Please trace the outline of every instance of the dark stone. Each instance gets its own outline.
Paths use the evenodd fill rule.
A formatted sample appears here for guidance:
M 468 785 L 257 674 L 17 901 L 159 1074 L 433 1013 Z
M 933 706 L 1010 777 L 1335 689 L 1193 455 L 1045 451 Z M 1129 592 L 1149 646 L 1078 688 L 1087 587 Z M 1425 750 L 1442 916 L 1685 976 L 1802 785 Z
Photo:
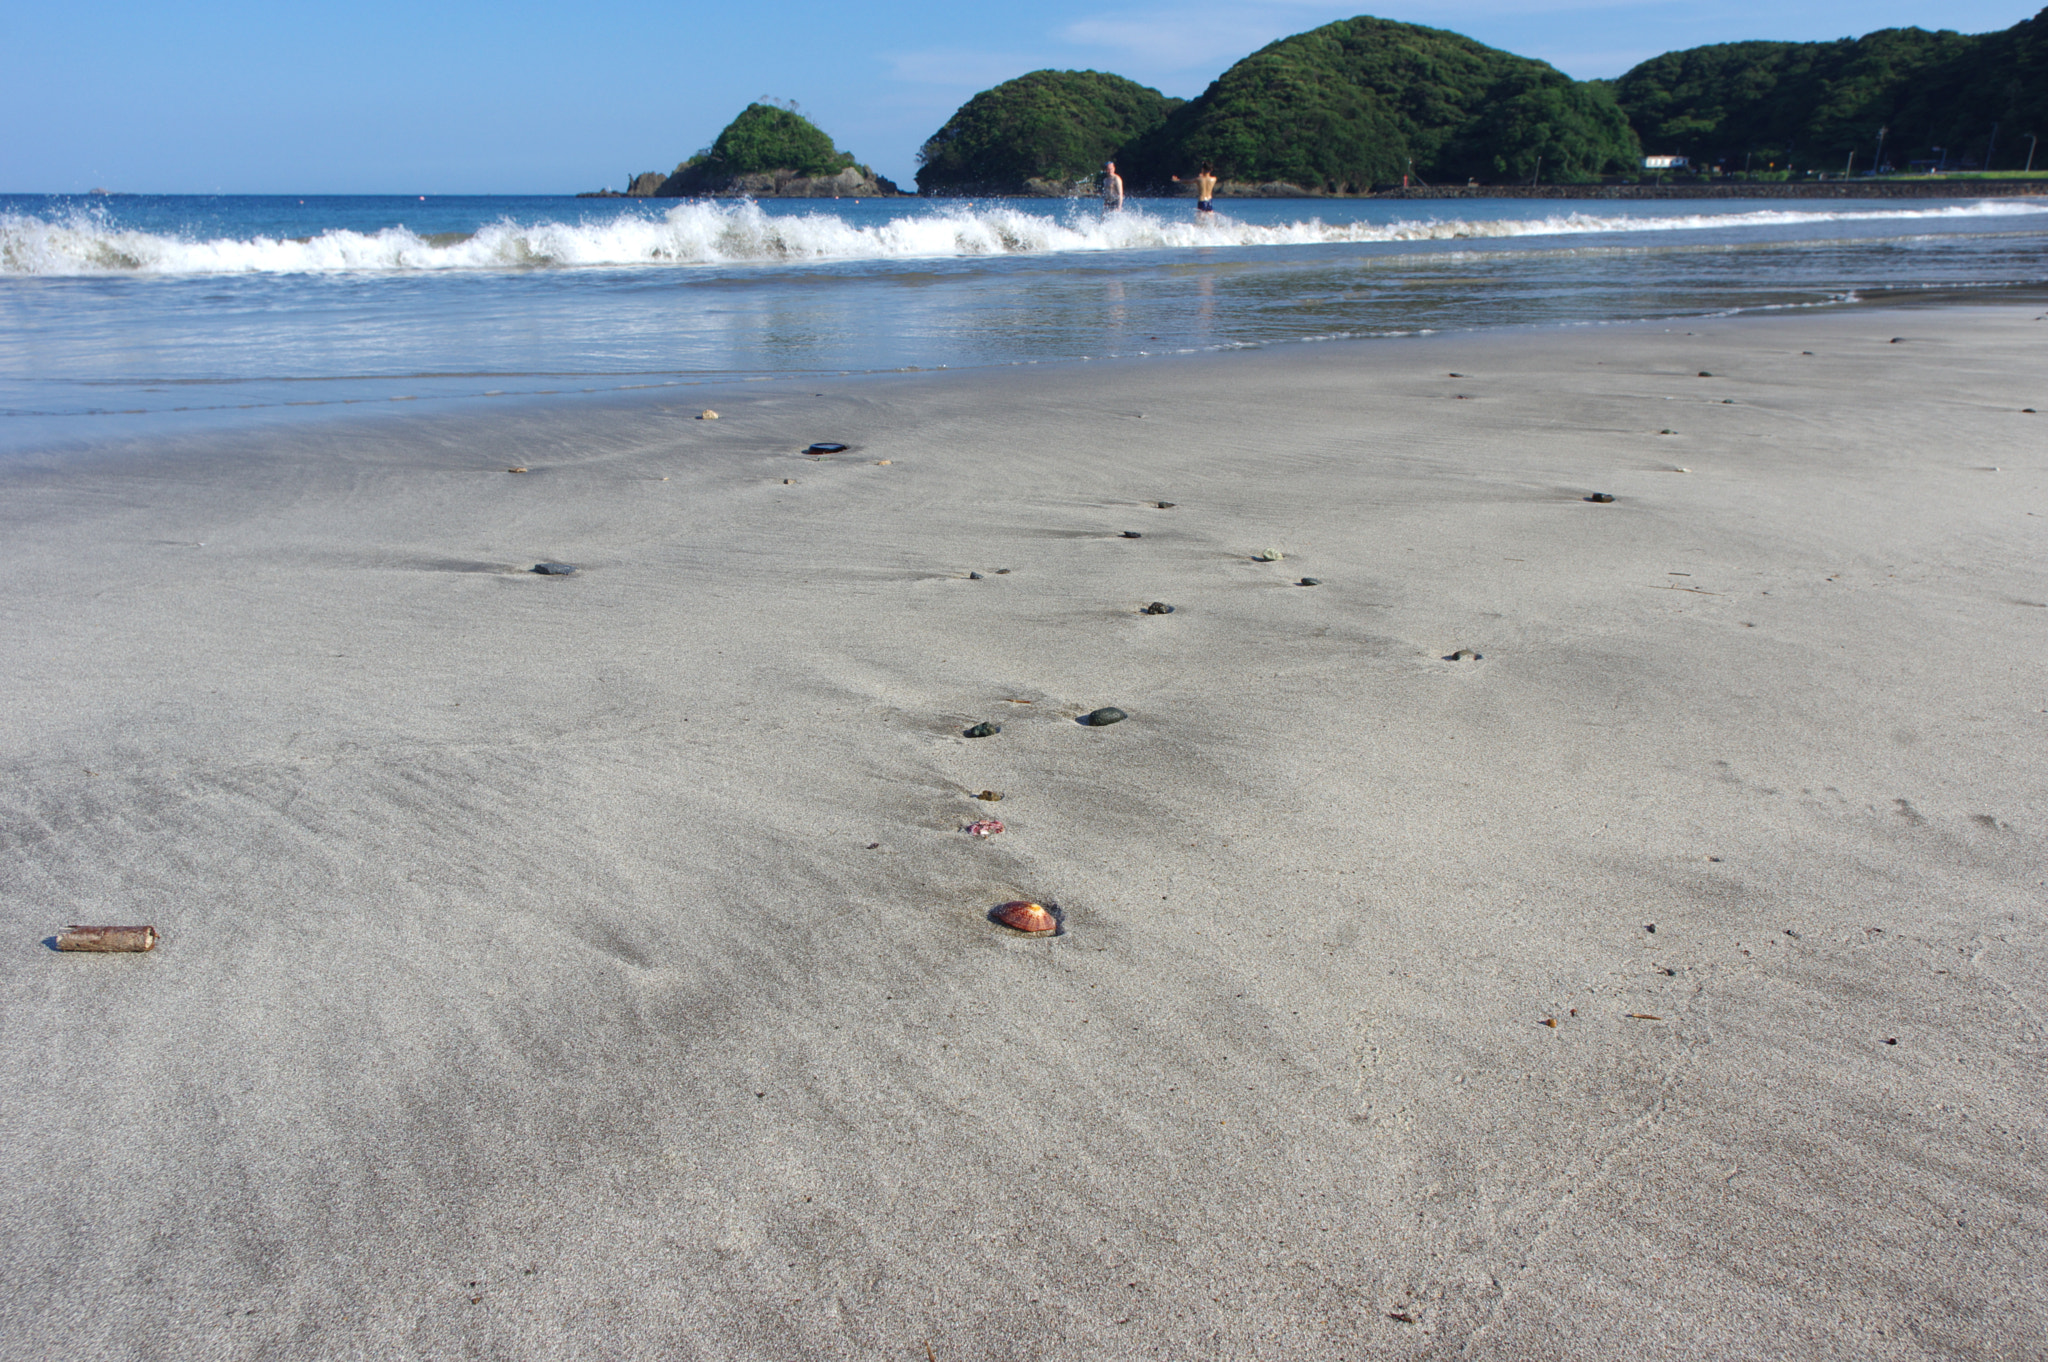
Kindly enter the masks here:
M 1173 613 L 1176 608 L 1163 602 L 1155 601 L 1144 607 L 1141 613 L 1152 615 L 1160 615 Z
M 1126 530 L 1121 533 L 1121 537 L 1129 539 L 1134 539 L 1143 537 L 1141 532 Z
M 1451 654 L 1445 656 L 1442 660 L 1454 662 L 1469 660 L 1482 660 L 1483 655 L 1471 649 L 1460 649 Z
M 968 574 L 969 580 L 984 580 L 983 574 L 976 572 L 971 572 Z
M 536 564 L 529 570 L 533 573 L 543 575 L 572 575 L 578 571 L 575 566 L 558 562 L 542 562 Z
M 1001 726 L 987 722 L 981 722 L 965 730 L 963 736 L 970 738 L 982 738 L 995 735 L 1001 732 Z
M 996 575 L 1007 575 L 1013 570 L 1005 568 L 995 570 Z
M 1615 502 L 1615 498 L 1612 494 L 1602 493 L 1595 493 L 1583 498 L 1586 502 L 1604 504 Z
M 1321 585 L 1322 580 L 1310 577 L 1304 577 L 1298 580 L 1298 586 L 1310 587 Z
M 1105 726 L 1122 721 L 1129 716 L 1117 707 L 1102 707 L 1082 717 L 1082 722 L 1089 726 Z
M 1713 376 L 1709 371 L 1698 371 L 1698 377 L 1703 378 L 1709 378 Z
M 804 453 L 812 455 L 832 454 L 846 451 L 850 446 L 837 442 L 826 441 L 814 443 L 807 447 Z
M 1161 509 L 1169 509 L 1175 507 L 1176 503 L 1165 501 L 1160 501 L 1155 503 L 1156 508 Z

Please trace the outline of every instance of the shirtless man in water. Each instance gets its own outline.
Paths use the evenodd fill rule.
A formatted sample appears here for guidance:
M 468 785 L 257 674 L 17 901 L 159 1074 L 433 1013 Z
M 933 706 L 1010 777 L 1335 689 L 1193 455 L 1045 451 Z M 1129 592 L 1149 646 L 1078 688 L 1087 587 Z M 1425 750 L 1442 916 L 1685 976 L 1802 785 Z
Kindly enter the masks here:
M 1219 180 L 1213 171 L 1212 163 L 1204 161 L 1195 179 L 1198 193 L 1197 210 L 1199 220 L 1201 214 L 1213 214 L 1215 210 L 1213 203 L 1214 190 Z M 1182 182 L 1178 174 L 1171 177 L 1176 184 Z
M 1103 208 L 1106 213 L 1118 211 L 1123 207 L 1124 193 L 1123 183 L 1116 170 L 1114 161 L 1106 163 L 1101 189 Z

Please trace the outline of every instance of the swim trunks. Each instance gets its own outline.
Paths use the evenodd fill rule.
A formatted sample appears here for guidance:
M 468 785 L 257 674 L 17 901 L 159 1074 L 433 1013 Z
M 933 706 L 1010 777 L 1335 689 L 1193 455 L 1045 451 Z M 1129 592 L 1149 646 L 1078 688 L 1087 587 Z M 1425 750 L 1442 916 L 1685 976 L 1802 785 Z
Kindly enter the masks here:
M 1213 199 L 1203 199 L 1198 201 L 1197 208 L 1199 212 L 1214 212 Z

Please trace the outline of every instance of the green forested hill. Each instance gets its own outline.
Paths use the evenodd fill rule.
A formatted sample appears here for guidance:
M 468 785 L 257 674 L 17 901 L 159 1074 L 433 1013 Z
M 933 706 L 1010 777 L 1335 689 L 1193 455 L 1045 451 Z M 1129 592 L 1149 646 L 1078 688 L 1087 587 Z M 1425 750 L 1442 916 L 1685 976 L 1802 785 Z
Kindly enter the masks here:
M 1633 169 L 1639 153 L 1635 136 L 1610 92 L 1601 84 L 1577 82 L 1544 63 L 1493 49 L 1457 33 L 1359 16 L 1281 40 L 1236 63 L 1203 93 L 1117 155 L 1128 183 L 1158 185 L 1208 159 L 1226 181 L 1285 181 L 1328 192 L 1361 190 L 1412 171 L 1428 181 L 1518 181 L 1539 173 L 1546 182 L 1583 180 Z
M 924 145 L 919 154 L 918 187 L 925 193 L 1023 193 L 1028 180 L 1070 181 L 1094 175 L 1118 148 L 1155 127 L 1183 102 L 1119 76 L 1092 71 L 1040 70 L 1004 83 L 969 99 Z
M 658 192 L 666 198 L 694 193 L 746 174 L 788 170 L 805 177 L 829 176 L 855 165 L 855 157 L 834 147 L 831 137 L 795 109 L 757 102 L 750 105 L 722 130 L 711 147 L 680 164 Z
M 1940 146 L 1951 165 L 1964 158 L 1985 161 L 1994 123 L 2001 125 L 1994 168 L 2017 168 L 2025 162 L 2028 132 L 2048 133 L 2048 9 L 2006 31 L 1979 35 L 1897 28 L 1825 43 L 1750 42 L 1703 47 L 1664 54 L 1632 69 L 1615 83 L 1616 95 L 1648 152 L 1685 154 L 1696 162 L 1765 163 L 1829 170 L 1843 167 L 1853 149 L 1868 169 L 1880 127 L 1886 127 L 1885 158 L 1895 165 L 1935 157 Z

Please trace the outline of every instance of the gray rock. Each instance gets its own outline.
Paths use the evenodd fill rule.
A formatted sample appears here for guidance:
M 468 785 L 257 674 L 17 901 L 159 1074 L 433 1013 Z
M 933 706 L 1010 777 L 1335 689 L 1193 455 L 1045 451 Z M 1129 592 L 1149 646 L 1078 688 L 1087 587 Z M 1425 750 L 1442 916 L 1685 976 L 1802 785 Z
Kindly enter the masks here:
M 1082 717 L 1082 722 L 1089 726 L 1106 726 L 1120 722 L 1129 717 L 1124 711 L 1115 707 L 1102 707 Z
M 965 730 L 962 735 L 969 738 L 983 738 L 997 734 L 1001 732 L 1001 726 L 987 722 L 981 722 Z
M 539 575 L 562 576 L 575 574 L 578 570 L 575 566 L 559 562 L 542 562 L 534 565 L 529 571 Z

